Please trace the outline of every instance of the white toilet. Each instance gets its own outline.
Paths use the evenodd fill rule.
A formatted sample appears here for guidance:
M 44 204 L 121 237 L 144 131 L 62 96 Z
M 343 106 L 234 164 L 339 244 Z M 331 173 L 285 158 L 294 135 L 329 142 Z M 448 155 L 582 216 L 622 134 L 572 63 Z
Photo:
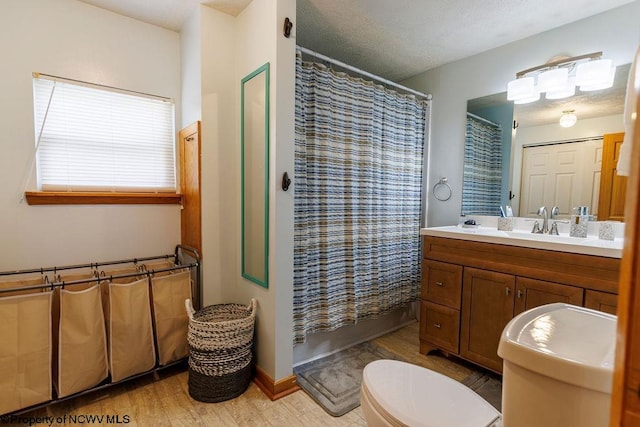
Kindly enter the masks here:
M 361 406 L 368 427 L 397 426 L 436 427 L 540 427 L 591 427 L 608 425 L 615 340 L 616 317 L 593 310 L 561 303 L 542 306 L 525 312 L 512 319 L 502 334 L 498 354 L 504 359 L 503 382 L 502 415 L 486 401 L 470 389 L 448 377 L 418 366 L 394 360 L 380 360 L 369 363 L 364 369 L 361 390 Z
M 495 427 L 502 426 L 499 412 L 492 406 L 469 388 L 446 376 L 412 364 L 394 360 L 378 360 L 368 364 L 364 369 L 361 390 L 361 406 L 368 427 L 409 426 L 414 427 Z
M 592 427 L 608 426 L 613 378 L 613 369 L 615 352 L 616 316 L 585 308 L 561 303 L 557 303 L 534 308 L 513 318 L 503 331 L 497 354 L 503 358 L 503 388 L 502 405 L 504 426 L 533 427 L 565 427 L 569 426 Z

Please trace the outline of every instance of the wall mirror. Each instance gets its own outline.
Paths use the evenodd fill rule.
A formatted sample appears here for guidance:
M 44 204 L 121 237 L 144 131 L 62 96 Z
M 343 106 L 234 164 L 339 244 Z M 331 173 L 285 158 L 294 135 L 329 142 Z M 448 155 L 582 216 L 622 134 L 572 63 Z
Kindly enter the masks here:
M 264 287 L 268 287 L 269 205 L 269 62 L 262 66 L 242 79 L 241 88 L 241 216 L 242 276 L 247 279 Z
M 614 135 L 623 131 L 623 113 L 626 88 L 630 64 L 617 66 L 613 88 L 584 92 L 577 90 L 575 96 L 557 100 L 541 99 L 532 103 L 516 105 L 506 99 L 506 92 L 469 100 L 467 104 L 467 121 L 463 175 L 462 213 L 466 214 L 499 215 L 501 206 L 511 205 L 515 216 L 536 216 L 538 206 L 559 206 L 561 218 L 569 216 L 573 207 L 580 205 L 590 206 L 590 214 L 597 215 L 599 202 L 603 197 L 600 192 L 603 157 L 603 135 Z M 574 126 L 565 129 L 558 124 L 563 112 L 573 110 L 578 119 Z M 541 165 L 550 169 L 535 169 Z M 622 219 L 611 217 L 603 219 Z

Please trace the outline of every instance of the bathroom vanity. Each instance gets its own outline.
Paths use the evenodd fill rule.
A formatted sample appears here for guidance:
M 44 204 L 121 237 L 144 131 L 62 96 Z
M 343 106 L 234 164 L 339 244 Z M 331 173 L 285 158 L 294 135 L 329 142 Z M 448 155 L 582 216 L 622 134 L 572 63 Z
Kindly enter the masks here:
M 500 335 L 508 322 L 516 315 L 531 308 L 550 303 L 563 302 L 615 314 L 622 243 L 557 236 L 532 236 L 525 232 L 502 232 L 492 229 L 465 230 L 459 226 L 422 228 L 423 249 L 420 324 L 420 352 L 425 353 L 435 349 L 454 355 L 496 372 L 502 372 L 502 360 L 497 354 Z

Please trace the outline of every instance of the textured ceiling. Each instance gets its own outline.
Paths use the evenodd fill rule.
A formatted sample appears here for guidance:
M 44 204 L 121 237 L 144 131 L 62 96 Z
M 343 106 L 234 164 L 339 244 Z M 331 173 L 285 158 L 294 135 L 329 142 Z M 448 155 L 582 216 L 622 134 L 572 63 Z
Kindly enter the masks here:
M 376 0 L 296 0 L 297 12 L 295 19 L 297 44 L 393 81 L 399 81 L 435 67 L 479 53 L 629 3 L 635 0 Z M 179 32 L 186 18 L 201 3 L 233 15 L 240 13 L 252 0 L 80 0 L 87 3 L 130 17 Z
M 504 45 L 638 0 L 354 0 L 296 0 L 297 15 L 293 20 L 296 27 L 296 44 L 393 81 L 400 81 L 430 69 Z M 186 19 L 200 3 L 232 15 L 238 15 L 252 0 L 80 0 L 87 3 L 136 19 L 175 31 L 180 31 Z M 579 117 L 595 116 L 597 110 L 612 112 L 622 108 L 626 80 L 617 76 L 618 91 L 590 93 L 549 104 L 543 101 L 516 107 L 517 114 L 523 112 L 521 126 L 557 122 L 557 110 L 574 109 Z M 572 105 L 587 98 L 590 108 L 573 108 Z
M 429 69 L 457 60 L 582 19 L 631 2 L 630 0 L 433 0 L 297 0 L 297 44 L 394 81 L 400 81 Z
M 187 18 L 195 9 L 200 4 L 204 4 L 234 16 L 240 13 L 252 0 L 79 0 L 82 2 L 96 6 L 119 14 L 175 31 L 179 32 Z

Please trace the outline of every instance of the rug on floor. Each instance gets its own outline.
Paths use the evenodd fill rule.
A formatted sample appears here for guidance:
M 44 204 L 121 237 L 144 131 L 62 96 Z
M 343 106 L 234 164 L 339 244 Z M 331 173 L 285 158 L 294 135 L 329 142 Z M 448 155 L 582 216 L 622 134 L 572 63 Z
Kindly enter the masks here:
M 461 383 L 465 385 L 473 390 L 498 410 L 501 411 L 502 382 L 499 376 L 479 371 L 475 371 L 466 377 Z
M 363 369 L 370 362 L 381 359 L 390 359 L 401 360 L 398 356 L 370 342 L 365 342 L 339 352 L 294 368 L 298 383 L 302 389 L 306 392 L 329 414 L 336 417 L 343 415 L 360 405 L 360 391 Z

